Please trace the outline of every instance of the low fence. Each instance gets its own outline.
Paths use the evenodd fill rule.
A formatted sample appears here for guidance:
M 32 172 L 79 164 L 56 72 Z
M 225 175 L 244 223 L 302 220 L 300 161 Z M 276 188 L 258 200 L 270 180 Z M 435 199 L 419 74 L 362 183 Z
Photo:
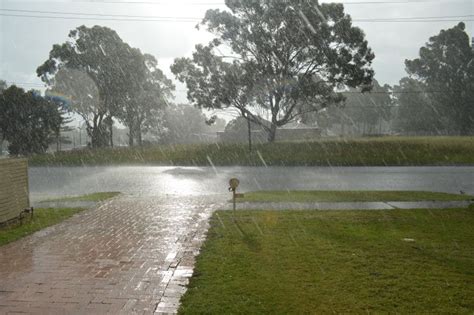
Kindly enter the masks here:
M 26 159 L 0 159 L 0 223 L 13 219 L 19 216 L 23 210 L 29 207 L 28 167 L 28 163 Z

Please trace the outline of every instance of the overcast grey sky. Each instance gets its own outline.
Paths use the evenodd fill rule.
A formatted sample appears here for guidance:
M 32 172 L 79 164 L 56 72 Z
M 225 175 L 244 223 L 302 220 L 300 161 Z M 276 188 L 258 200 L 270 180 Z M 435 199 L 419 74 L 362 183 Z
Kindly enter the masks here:
M 116 30 L 123 40 L 131 45 L 156 56 L 162 69 L 170 78 L 175 79 L 168 68 L 175 57 L 190 56 L 195 44 L 202 42 L 206 43 L 212 37 L 203 30 L 199 31 L 195 29 L 196 21 L 188 22 L 176 21 L 176 17 L 202 18 L 206 10 L 212 8 L 225 8 L 222 0 L 92 0 L 22 1 L 0 0 L 0 79 L 6 80 L 10 84 L 14 82 L 25 88 L 38 88 L 41 84 L 35 73 L 37 67 L 46 60 L 53 44 L 64 42 L 70 30 L 80 25 L 104 25 Z M 406 18 L 415 17 L 466 16 L 462 19 L 451 17 L 449 21 L 425 22 L 353 22 L 365 31 L 368 41 L 376 56 L 373 66 L 376 72 L 376 79 L 381 83 L 395 84 L 405 75 L 404 60 L 417 57 L 419 48 L 433 35 L 437 34 L 441 29 L 452 27 L 462 20 L 466 22 L 471 37 L 473 33 L 473 25 L 474 13 L 474 0 L 419 0 L 415 1 L 399 0 L 336 0 L 345 3 L 346 10 L 355 20 L 366 19 Z M 140 21 L 90 20 L 88 15 L 79 16 L 78 13 L 171 17 L 168 21 Z M 186 102 L 185 86 L 178 84 L 175 102 Z M 53 12 L 63 12 L 60 14 L 42 13 L 36 11 Z M 110 19 L 110 16 L 99 18 Z M 77 13 L 73 15 L 65 13 Z

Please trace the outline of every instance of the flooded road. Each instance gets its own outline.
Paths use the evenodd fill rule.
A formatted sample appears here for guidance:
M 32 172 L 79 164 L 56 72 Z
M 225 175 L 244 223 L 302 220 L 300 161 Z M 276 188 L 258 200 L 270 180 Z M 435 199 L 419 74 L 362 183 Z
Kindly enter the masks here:
M 240 188 L 241 192 L 259 190 L 289 190 L 293 189 L 306 190 L 312 189 L 327 190 L 420 190 L 458 193 L 462 191 L 474 195 L 474 167 L 326 167 L 172 167 L 150 166 L 99 166 L 95 167 L 30 167 L 30 192 L 33 201 L 67 195 L 78 195 L 101 191 L 116 191 L 135 196 L 186 195 L 204 195 L 227 194 L 227 180 L 232 177 L 240 178 Z

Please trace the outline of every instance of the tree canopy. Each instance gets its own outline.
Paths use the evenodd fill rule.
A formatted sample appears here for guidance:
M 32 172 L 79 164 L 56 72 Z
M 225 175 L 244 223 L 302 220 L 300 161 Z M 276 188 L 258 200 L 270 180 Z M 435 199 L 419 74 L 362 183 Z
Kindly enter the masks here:
M 175 88 L 173 83 L 164 74 L 158 67 L 158 63 L 155 57 L 149 54 L 145 54 L 140 57 L 145 67 L 142 71 L 144 71 L 143 81 L 140 82 L 136 89 L 130 91 L 125 99 L 123 100 L 121 108 L 117 116 L 129 129 L 129 145 L 133 145 L 135 139 L 140 146 L 142 143 L 142 133 L 148 131 L 157 125 L 162 124 L 162 117 L 164 112 L 164 108 L 168 105 L 168 99 L 172 97 L 171 91 Z
M 30 91 L 26 92 L 22 89 L 15 86 L 11 86 L 0 93 L 0 133 L 2 136 L 2 140 L 6 140 L 9 144 L 8 149 L 11 155 L 29 155 L 35 153 L 43 153 L 48 147 L 53 136 L 57 134 L 61 125 L 62 118 L 57 103 L 46 99 L 42 97 L 36 91 Z
M 316 111 L 331 104 L 342 100 L 341 96 L 334 92 L 335 88 L 343 85 L 354 87 L 361 85 L 369 86 L 373 76 L 373 71 L 370 66 L 374 56 L 361 29 L 352 26 L 350 16 L 344 13 L 343 5 L 301 1 L 291 2 L 280 0 L 244 1 L 226 0 L 229 11 L 208 10 L 202 23 L 216 38 L 206 46 L 197 46 L 192 58 L 182 58 L 175 60 L 172 70 L 180 81 L 186 82 L 188 89 L 188 99 L 197 106 L 211 108 L 235 107 L 248 119 L 261 125 L 268 133 L 269 142 L 274 140 L 276 129 L 299 117 L 306 112 Z M 270 126 L 264 124 L 258 111 L 270 114 Z M 229 52 L 229 56 L 222 56 L 222 51 Z
M 219 118 L 216 118 L 212 125 L 208 125 L 206 116 L 200 109 L 190 105 L 184 104 L 177 105 L 171 104 L 164 110 L 160 128 L 152 130 L 154 134 L 158 137 L 161 143 L 189 143 L 204 142 L 206 141 L 205 134 L 215 134 L 218 130 L 222 131 L 225 126 L 225 121 Z
M 137 52 L 123 42 L 115 31 L 107 27 L 95 26 L 91 28 L 81 26 L 69 32 L 69 40 L 62 44 L 54 44 L 49 57 L 37 70 L 37 74 L 42 80 L 50 85 L 55 85 L 55 75 L 62 69 L 73 69 L 84 73 L 91 79 L 98 91 L 98 106 L 93 118 L 95 125 L 90 135 L 93 147 L 105 146 L 108 142 L 107 130 L 104 125 L 104 120 L 115 113 L 118 100 L 123 98 L 124 91 L 133 80 L 134 73 L 127 70 L 131 67 L 131 63 L 135 61 L 134 56 Z
M 397 115 L 394 123 L 394 127 L 396 131 L 412 134 L 422 134 L 427 135 L 432 134 L 437 135 L 447 133 L 443 126 L 447 126 L 446 118 L 438 112 L 433 99 L 427 88 L 425 83 L 416 80 L 412 78 L 405 77 L 401 79 L 399 85 L 394 86 L 394 91 L 395 101 L 397 105 Z
M 465 30 L 465 24 L 462 22 L 452 28 L 445 30 L 441 30 L 439 34 L 431 37 L 426 45 L 420 48 L 419 54 L 419 58 L 405 61 L 407 71 L 410 76 L 424 83 L 426 87 L 426 93 L 431 94 L 431 100 L 438 114 L 443 116 L 443 119 L 449 121 L 449 127 L 445 125 L 445 128 L 454 129 L 461 134 L 471 134 L 474 130 L 474 51 L 470 45 L 470 40 L 468 35 Z
M 108 145 L 107 130 L 107 126 L 103 123 L 105 114 L 107 111 L 104 103 L 100 101 L 99 91 L 97 86 L 90 76 L 85 72 L 80 70 L 68 68 L 61 68 L 56 72 L 54 81 L 46 91 L 46 96 L 59 102 L 63 103 L 63 106 L 67 111 L 76 113 L 82 118 L 86 127 L 86 131 L 89 137 L 93 140 L 96 147 Z
M 131 47 L 121 39 L 115 31 L 107 27 L 97 26 L 90 27 L 81 26 L 69 32 L 69 40 L 60 45 L 54 45 L 47 60 L 37 69 L 37 73 L 44 82 L 48 83 L 53 93 L 65 94 L 73 100 L 70 110 L 77 112 L 86 121 L 88 134 L 91 138 L 91 147 L 100 147 L 111 144 L 113 118 L 121 120 L 130 130 L 130 144 L 136 137 L 141 143 L 141 131 L 163 103 L 165 98 L 169 96 L 170 90 L 174 88 L 172 84 L 157 67 L 157 61 L 153 56 L 144 54 L 138 49 Z M 80 82 L 83 78 L 87 82 Z
M 344 110 L 346 114 L 346 117 L 350 119 L 351 123 L 358 127 L 360 134 L 371 134 L 376 133 L 376 128 L 381 125 L 382 121 L 389 121 L 391 112 L 392 101 L 390 96 L 391 90 L 389 85 L 380 86 L 378 82 L 374 80 L 372 89 L 370 92 L 362 93 L 356 89 L 351 89 L 347 92 L 343 93 L 346 99 L 344 103 Z

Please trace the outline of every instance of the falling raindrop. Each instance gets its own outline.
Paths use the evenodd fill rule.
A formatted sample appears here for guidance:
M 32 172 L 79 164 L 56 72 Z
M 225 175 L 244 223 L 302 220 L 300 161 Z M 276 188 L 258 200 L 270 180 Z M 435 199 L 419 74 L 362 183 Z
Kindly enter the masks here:
M 206 157 L 212 168 L 215 174 L 218 175 L 217 169 L 216 168 L 213 162 L 209 156 L 210 155 L 206 155 Z
M 257 150 L 257 154 L 259 157 L 259 158 L 265 167 L 268 167 L 267 164 L 264 159 L 262 155 L 259 150 Z
M 301 10 L 299 10 L 299 14 L 301 18 L 302 18 L 306 25 L 310 30 L 313 34 L 316 34 L 316 30 L 315 29 L 306 16 Z

